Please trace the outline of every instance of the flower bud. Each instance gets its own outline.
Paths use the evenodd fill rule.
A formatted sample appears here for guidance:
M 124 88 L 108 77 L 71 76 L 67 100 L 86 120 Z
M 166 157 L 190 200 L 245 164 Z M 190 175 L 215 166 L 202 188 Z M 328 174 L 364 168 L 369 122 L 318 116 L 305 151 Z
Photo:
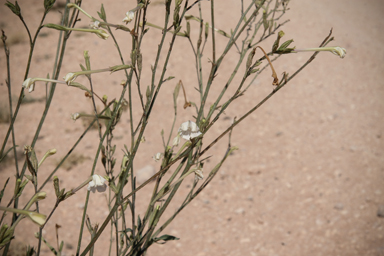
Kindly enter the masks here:
M 80 118 L 80 113 L 73 113 L 75 114 L 71 114 L 71 119 L 75 121 Z
M 152 157 L 156 162 L 160 160 L 163 156 L 163 154 L 159 152 L 157 153 Z
M 60 195 L 60 193 L 59 180 L 57 176 L 54 176 L 53 180 L 55 192 L 57 199 Z
M 40 227 L 44 225 L 46 220 L 46 215 L 41 214 L 36 212 L 28 212 L 30 213 L 26 215 L 36 224 L 40 226 Z

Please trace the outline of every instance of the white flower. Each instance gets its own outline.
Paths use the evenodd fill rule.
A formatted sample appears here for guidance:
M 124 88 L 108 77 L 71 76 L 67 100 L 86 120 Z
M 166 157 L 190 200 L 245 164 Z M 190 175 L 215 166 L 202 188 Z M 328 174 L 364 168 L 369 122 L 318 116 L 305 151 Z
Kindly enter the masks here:
M 100 22 L 98 21 L 94 21 L 94 22 L 90 24 L 90 27 L 93 29 L 99 29 L 100 28 L 99 24 L 100 26 Z
M 132 11 L 130 11 L 126 13 L 126 17 L 123 19 L 123 23 L 124 22 L 127 24 L 133 20 L 135 15 L 136 14 Z
M 156 162 L 160 160 L 162 158 L 163 154 L 159 152 L 160 153 L 157 153 L 152 157 Z
M 199 130 L 199 128 L 195 122 L 191 121 L 187 121 L 187 122 L 182 123 L 178 131 L 178 133 L 183 139 L 188 140 L 195 138 L 202 134 Z
M 33 90 L 34 92 L 35 80 L 33 78 L 28 78 L 23 82 L 22 86 L 23 88 L 28 89 L 28 90 L 30 94 Z
M 107 180 L 102 177 L 103 176 L 97 175 L 96 174 L 92 176 L 92 181 L 89 182 L 88 187 L 87 186 L 88 191 L 92 191 L 94 194 L 96 190 L 99 192 L 104 192 L 106 189 L 107 185 L 105 183 L 106 181 Z
M 73 113 L 75 114 L 71 114 L 71 119 L 75 121 L 79 118 L 80 118 L 80 113 Z
M 76 79 L 77 75 L 74 73 L 70 73 L 66 74 L 63 78 L 67 84 L 68 85 Z

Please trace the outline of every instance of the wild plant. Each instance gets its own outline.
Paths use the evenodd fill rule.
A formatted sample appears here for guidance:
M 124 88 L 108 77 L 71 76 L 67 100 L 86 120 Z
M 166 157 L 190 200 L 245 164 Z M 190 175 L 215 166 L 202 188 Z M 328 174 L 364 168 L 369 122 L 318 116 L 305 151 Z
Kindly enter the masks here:
M 9 62 L 10 48 L 7 44 L 6 32 L 2 32 L 6 61 L 10 121 L 0 151 L 0 167 L 13 153 L 14 163 L 15 188 L 10 188 L 7 184 L 11 177 L 4 181 L 0 195 L 0 203 L 4 194 L 11 194 L 9 202 L 1 204 L 0 243 L 4 256 L 8 253 L 15 231 L 24 217 L 33 221 L 39 228 L 35 235 L 38 239 L 37 248 L 28 247 L 26 255 L 40 255 L 43 242 L 56 255 L 63 254 L 63 242 L 57 241 L 57 247 L 43 237 L 43 230 L 64 201 L 81 193 L 87 193 L 78 234 L 76 255 L 97 254 L 93 249 L 101 234 L 111 227 L 109 254 L 124 255 L 144 255 L 152 244 L 179 239 L 171 234 L 163 234 L 164 230 L 186 206 L 202 192 L 213 179 L 227 159 L 238 147 L 232 146 L 231 135 L 237 125 L 251 115 L 292 80 L 322 51 L 328 51 L 343 58 L 347 52 L 343 47 L 327 47 L 333 39 L 330 32 L 317 48 L 299 49 L 293 46 L 293 39 L 283 40 L 284 34 L 282 27 L 288 22 L 282 19 L 288 10 L 289 0 L 240 0 L 240 15 L 231 28 L 220 28 L 216 26 L 215 6 L 222 1 L 164 0 L 164 11 L 163 24 L 152 24 L 148 12 L 152 6 L 150 0 L 137 0 L 134 6 L 118 19 L 108 16 L 103 4 L 96 15 L 82 8 L 82 0 L 68 1 L 61 11 L 62 17 L 60 24 L 48 23 L 44 21 L 55 4 L 55 0 L 44 0 L 44 11 L 38 28 L 33 35 L 23 16 L 23 6 L 9 1 L 5 4 L 22 22 L 28 35 L 30 49 L 22 86 L 12 84 L 11 74 Z M 46 177 L 39 174 L 46 158 L 55 156 L 55 145 L 39 160 L 34 149 L 39 148 L 38 138 L 51 106 L 54 97 L 61 97 L 55 93 L 57 85 L 77 88 L 85 94 L 84 100 L 92 103 L 92 113 L 82 109 L 72 115 L 73 120 L 87 120 L 83 133 L 62 160 L 57 160 L 57 166 Z M 174 117 L 169 129 L 157 127 L 162 137 L 162 152 L 153 152 L 153 159 L 161 163 L 159 168 L 149 179 L 138 185 L 134 164 L 138 154 L 149 153 L 140 151 L 153 111 L 157 107 L 159 93 L 166 86 L 174 86 L 173 95 L 169 95 L 169 100 L 173 102 L 173 111 L 165 113 Z M 114 66 L 96 68 L 103 60 L 91 61 L 89 52 L 84 48 L 76 54 L 83 54 L 84 61 L 80 68 L 66 74 L 60 74 L 67 51 L 67 43 L 75 33 L 91 33 L 103 40 L 114 40 L 116 54 L 121 58 Z M 77 184 L 75 188 L 61 188 L 60 183 L 60 172 L 75 148 L 83 142 L 83 138 L 92 128 L 98 130 L 94 138 L 98 143 L 98 147 L 94 149 L 93 164 L 89 168 L 89 178 Z M 14 126 L 27 91 L 43 90 L 45 83 L 46 89 L 45 107 L 37 127 L 30 127 L 24 132 L 33 133 L 33 138 L 29 145 L 21 146 Z M 233 122 L 213 140 L 205 139 L 220 118 L 238 101 L 248 93 L 250 88 L 263 72 L 271 73 L 270 83 L 262 85 L 270 88 L 270 93 L 250 107 L 246 113 L 233 118 Z M 39 33 L 46 30 L 55 31 L 58 35 L 57 52 L 53 64 L 53 71 L 41 70 L 41 77 L 31 77 L 29 73 L 35 47 L 40 41 Z M 183 59 L 183 62 L 194 62 L 197 84 L 186 84 L 168 67 L 178 41 L 193 52 L 194 59 Z M 120 71 L 125 77 L 119 88 L 121 97 L 112 100 L 94 89 L 96 72 L 106 75 Z M 87 213 L 89 203 L 95 191 L 106 192 L 109 214 L 100 225 L 92 223 Z M 303 51 L 314 51 L 313 55 L 293 74 L 275 69 L 273 64 L 283 55 L 293 55 Z M 228 138 L 228 146 L 224 149 L 222 159 L 207 169 L 210 149 L 224 138 Z M 123 125 L 121 121 L 124 115 L 129 115 L 128 136 L 125 147 L 117 149 L 115 141 L 118 126 Z M 184 182 L 190 182 L 189 191 L 175 212 L 165 218 L 165 212 L 174 198 L 182 196 L 179 189 Z M 49 210 L 39 208 L 39 202 L 48 196 L 44 189 L 53 185 L 56 200 Z M 230 61 L 233 65 L 231 72 L 225 74 L 226 82 L 221 84 L 214 83 L 225 61 Z M 136 196 L 143 187 L 151 187 L 152 193 L 148 202 L 138 202 Z M 31 198 L 26 205 L 20 205 L 19 199 L 27 186 L 33 187 L 34 194 L 24 196 Z M 158 49 L 155 55 L 147 55 L 142 46 L 145 42 Z M 21 87 L 15 108 L 12 101 L 11 87 Z M 129 35 L 132 41 L 128 44 L 121 45 L 116 38 Z M 189 108 L 194 111 L 194 115 L 180 117 L 180 110 Z M 90 28 L 77 27 L 80 18 L 89 20 Z M 158 33 L 160 40 L 156 41 L 147 36 L 149 29 Z M 18 151 L 24 151 L 25 163 L 19 166 Z M 268 39 L 274 39 L 268 49 L 259 45 Z M 85 226 L 91 237 L 90 242 L 84 244 Z M 145 212 L 138 212 L 137 203 L 147 206 Z M 128 59 L 122 52 L 122 47 L 130 47 Z M 87 85 L 76 81 L 81 76 L 87 77 Z M 104 173 L 95 173 L 96 166 L 102 164 Z M 195 88 L 194 94 L 187 95 L 186 86 Z M 229 52 L 237 54 L 235 59 L 227 60 Z M 219 40 L 226 46 L 222 50 L 217 47 Z M 184 103 L 181 109 L 177 102 L 180 96 Z M 209 16 L 204 18 L 204 8 L 209 9 Z M 219 93 L 212 93 L 213 84 L 218 89 Z M 116 152 L 122 150 L 124 155 L 118 158 Z M 133 104 L 134 98 L 139 100 L 137 105 Z M 12 214 L 11 218 L 4 217 L 8 214 Z

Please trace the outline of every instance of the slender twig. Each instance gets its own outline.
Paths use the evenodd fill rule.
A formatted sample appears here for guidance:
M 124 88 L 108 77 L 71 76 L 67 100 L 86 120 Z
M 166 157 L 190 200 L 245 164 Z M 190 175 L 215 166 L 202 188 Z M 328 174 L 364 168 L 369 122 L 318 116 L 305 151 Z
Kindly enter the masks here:
M 207 151 L 225 135 L 248 116 L 256 110 L 261 106 L 276 93 L 298 74 L 304 68 L 311 62 L 312 62 L 319 52 L 315 52 L 307 61 L 304 65 L 297 70 L 293 75 L 288 78 L 284 80 L 284 82 L 277 86 L 274 90 L 255 106 L 251 109 L 245 114 L 241 117 L 229 127 L 219 136 L 212 142 L 202 151 L 200 152 L 200 156 L 204 154 Z M 332 29 L 330 33 L 326 38 L 323 42 L 322 42 L 320 46 L 326 45 L 329 38 L 332 32 Z
M 212 32 L 212 64 L 215 65 L 216 63 L 216 49 L 215 32 L 215 27 L 214 20 L 215 22 L 214 13 L 214 0 L 211 0 L 211 14 Z
M 6 36 L 4 31 L 2 29 L 2 39 L 4 47 L 6 57 L 7 69 L 7 77 L 6 82 L 8 90 L 8 98 L 10 115 L 10 119 L 12 119 L 12 112 L 13 114 L 12 105 L 11 84 L 10 63 L 10 52 L 8 46 L 7 48 L 6 40 Z M 16 174 L 16 178 L 17 180 L 20 176 L 19 171 L 19 167 L 16 148 L 17 147 L 16 142 L 14 130 L 14 129 L 13 125 L 11 128 L 12 134 L 12 143 L 14 156 L 15 162 Z M 3 157 L 0 153 L 0 158 Z

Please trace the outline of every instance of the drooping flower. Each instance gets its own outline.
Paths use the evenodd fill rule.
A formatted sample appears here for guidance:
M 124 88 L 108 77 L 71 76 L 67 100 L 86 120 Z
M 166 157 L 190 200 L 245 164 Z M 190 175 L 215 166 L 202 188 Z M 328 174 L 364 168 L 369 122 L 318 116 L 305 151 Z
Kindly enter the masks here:
M 28 90 L 30 94 L 33 90 L 34 92 L 35 80 L 33 78 L 28 78 L 23 82 L 22 86 L 23 88 L 28 89 Z
M 178 133 L 183 139 L 188 140 L 195 138 L 202 134 L 199 129 L 199 128 L 195 122 L 191 121 L 187 121 L 183 123 L 182 123 L 178 131 Z
M 40 226 L 40 227 L 44 225 L 46 221 L 46 215 L 41 214 L 36 212 L 29 212 L 29 214 L 27 216 L 36 224 Z
M 199 168 L 194 171 L 195 173 L 195 177 L 200 180 L 202 180 L 204 178 L 203 173 L 203 169 L 201 168 Z
M 329 51 L 334 54 L 340 57 L 340 58 L 344 58 L 346 54 L 346 49 L 342 47 L 337 46 L 335 47 L 326 47 L 314 48 L 300 49 L 296 49 L 293 51 L 291 52 L 297 52 L 314 51 Z
M 75 121 L 79 118 L 80 118 L 80 113 L 73 113 L 75 114 L 71 114 L 71 119 Z
M 125 22 L 125 24 L 127 24 L 133 20 L 135 15 L 136 14 L 132 11 L 128 11 L 130 12 L 127 12 L 125 18 L 124 17 L 123 22 Z
M 29 90 L 29 92 L 30 94 L 33 90 L 34 92 L 35 83 L 38 81 L 46 82 L 57 83 L 65 84 L 65 82 L 51 79 L 45 78 L 41 78 L 35 77 L 37 78 L 28 78 L 23 82 L 22 87 Z
M 105 183 L 107 181 L 101 176 L 96 174 L 92 176 L 92 180 L 89 182 L 88 187 L 87 186 L 88 191 L 92 191 L 94 194 L 96 190 L 99 192 L 103 192 L 106 190 L 107 186 Z
M 336 55 L 341 56 L 339 57 L 344 58 L 346 54 L 346 49 L 341 47 L 334 47 L 334 49 L 331 49 L 331 52 Z

